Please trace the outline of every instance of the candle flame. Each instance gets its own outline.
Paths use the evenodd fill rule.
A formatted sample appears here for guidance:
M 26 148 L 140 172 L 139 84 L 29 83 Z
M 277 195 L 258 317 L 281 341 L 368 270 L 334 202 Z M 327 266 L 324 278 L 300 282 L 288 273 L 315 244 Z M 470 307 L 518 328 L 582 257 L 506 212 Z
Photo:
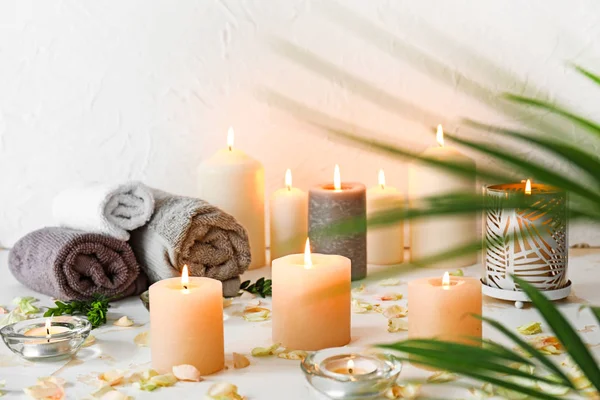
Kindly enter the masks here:
M 444 146 L 444 136 L 443 129 L 441 124 L 440 123 L 437 127 L 436 139 L 441 148 L 442 147 Z
M 309 238 L 307 238 L 305 246 L 304 259 L 304 268 L 309 269 L 313 266 L 312 262 L 310 244 Z
M 354 370 L 354 362 L 351 358 L 349 361 L 348 359 L 347 366 L 348 372 L 351 374 L 353 374 Z
M 181 283 L 184 290 L 187 293 L 189 282 L 189 277 L 188 266 L 186 265 L 184 265 L 182 270 Z
M 288 190 L 291 190 L 292 186 L 292 174 L 290 169 L 287 169 L 285 175 L 285 185 Z
M 227 135 L 227 144 L 229 151 L 233 151 L 232 150 L 234 143 L 234 131 L 232 127 L 229 127 Z
M 525 186 L 525 194 L 527 195 L 531 195 L 531 183 L 530 179 L 527 179 Z
M 340 165 L 336 164 L 334 170 L 334 189 L 337 190 L 341 190 L 341 179 L 339 166 Z
M 45 322 L 46 336 L 49 342 L 49 340 L 51 336 L 50 330 L 52 325 L 51 318 L 47 318 Z
M 383 169 L 380 169 L 379 171 L 378 178 L 378 182 L 382 190 L 383 188 L 384 190 L 386 182 L 385 178 L 385 174 Z
M 448 271 L 446 271 L 443 277 L 442 281 L 442 285 L 445 290 L 447 290 L 450 286 L 450 276 Z

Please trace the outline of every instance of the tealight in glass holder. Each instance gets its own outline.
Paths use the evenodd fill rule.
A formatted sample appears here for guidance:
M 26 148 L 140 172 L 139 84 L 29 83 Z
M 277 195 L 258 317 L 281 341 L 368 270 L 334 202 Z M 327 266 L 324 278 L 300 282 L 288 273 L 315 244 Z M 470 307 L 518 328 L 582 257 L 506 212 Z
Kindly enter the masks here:
M 309 384 L 317 391 L 332 399 L 360 399 L 377 397 L 382 395 L 396 383 L 402 367 L 401 361 L 391 354 L 374 350 L 367 350 L 354 348 L 343 347 L 339 348 L 331 348 L 311 353 L 307 356 L 301 364 L 301 368 L 304 373 Z
M 80 317 L 63 316 L 52 318 L 40 318 L 22 321 L 3 327 L 0 331 L 3 340 L 10 350 L 27 360 L 34 361 L 53 361 L 70 357 L 77 352 L 91 331 L 91 325 L 88 320 Z

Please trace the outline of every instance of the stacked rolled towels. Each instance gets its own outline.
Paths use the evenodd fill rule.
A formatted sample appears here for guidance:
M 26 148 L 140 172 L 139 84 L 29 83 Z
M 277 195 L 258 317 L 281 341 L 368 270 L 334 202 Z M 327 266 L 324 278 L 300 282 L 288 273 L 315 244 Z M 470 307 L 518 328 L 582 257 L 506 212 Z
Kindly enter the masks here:
M 142 293 L 147 287 L 147 278 L 140 270 L 130 246 L 125 242 L 113 237 L 66 228 L 48 227 L 30 233 L 18 241 L 10 251 L 9 260 L 9 267 L 14 276 L 23 284 L 36 291 L 62 300 L 88 300 L 95 294 L 101 294 L 111 298 L 119 298 Z
M 110 184 L 96 183 L 69 189 L 62 192 L 54 199 L 53 206 L 54 219 L 59 225 L 89 232 L 105 234 L 124 241 L 129 240 L 129 232 L 145 224 L 150 218 L 154 209 L 154 200 L 150 189 L 140 182 L 129 182 L 122 184 Z
M 250 246 L 246 230 L 230 215 L 216 207 L 200 199 L 177 196 L 154 189 L 155 209 L 149 223 L 132 232 L 130 243 L 137 258 L 144 269 L 151 283 L 167 278 L 180 276 L 182 267 L 187 264 L 191 276 L 199 276 L 213 278 L 223 282 L 223 293 L 225 297 L 234 296 L 238 293 L 240 284 L 240 274 L 247 270 L 251 260 Z

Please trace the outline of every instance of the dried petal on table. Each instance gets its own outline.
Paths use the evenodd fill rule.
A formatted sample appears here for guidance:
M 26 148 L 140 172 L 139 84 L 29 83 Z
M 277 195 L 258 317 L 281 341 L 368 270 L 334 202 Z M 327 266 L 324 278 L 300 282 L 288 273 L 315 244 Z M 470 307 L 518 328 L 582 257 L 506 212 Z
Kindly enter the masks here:
M 263 307 L 252 307 L 247 307 L 244 311 L 243 317 L 246 321 L 253 322 L 257 322 L 269 320 L 272 312 L 268 309 Z
M 46 377 L 44 378 L 38 378 L 36 385 L 25 388 L 22 390 L 30 397 L 37 400 L 61 400 L 65 398 L 64 384 L 65 384 L 64 379 L 53 377 Z
M 7 314 L 9 312 L 6 308 L 2 307 L 0 307 L 0 314 Z
M 134 322 L 126 316 L 123 316 L 113 323 L 113 325 L 121 327 L 129 327 L 133 326 Z
M 144 391 L 152 391 L 160 387 L 166 387 L 173 386 L 179 380 L 171 373 L 161 375 L 154 375 L 147 379 L 143 379 L 133 384 L 137 388 Z M 149 371 L 155 372 L 153 369 Z
M 559 382 L 560 381 L 558 377 L 554 375 L 549 375 L 544 378 L 558 381 L 556 385 L 554 385 L 541 381 L 537 381 L 537 385 L 540 390 L 548 394 L 558 396 L 562 396 L 566 394 L 570 391 L 569 387 L 561 385 Z
M 364 293 L 366 292 L 366 288 L 364 284 L 361 284 L 361 285 L 352 289 L 351 292 L 357 294 Z
M 87 335 L 89 336 L 83 342 L 81 347 L 84 348 L 91 346 L 96 343 L 96 339 L 95 336 L 91 335 Z
M 250 365 L 250 361 L 248 359 L 245 355 L 234 352 L 233 353 L 233 357 L 234 369 L 242 369 L 247 367 Z
M 251 354 L 252 356 L 257 357 L 264 357 L 274 355 L 276 351 L 280 348 L 281 344 L 277 343 L 276 343 L 269 347 L 257 347 L 253 349 L 252 348 Z
M 385 394 L 385 398 L 393 400 L 396 399 L 413 399 L 417 398 L 420 392 L 421 386 L 420 384 L 406 384 L 402 385 L 396 385 L 387 390 Z
M 189 381 L 198 382 L 203 380 L 200 373 L 196 367 L 192 365 L 185 364 L 181 365 L 172 367 L 172 373 L 178 380 L 183 381 Z
M 371 304 L 371 303 L 354 298 L 353 300 L 352 298 L 352 312 L 357 313 L 367 313 L 372 311 L 377 312 L 382 312 L 381 307 L 377 304 Z
M 458 377 L 456 374 L 446 371 L 438 371 L 432 375 L 427 378 L 427 382 L 432 383 L 445 383 L 454 381 L 458 379 Z
M 233 299 L 231 298 L 223 298 L 223 308 L 226 308 L 232 305 Z
M 378 298 L 382 301 L 395 301 L 399 300 L 403 298 L 403 294 L 399 293 L 387 293 L 383 295 Z
M 219 382 L 212 385 L 208 390 L 206 398 L 214 400 L 244 400 L 243 396 L 239 395 L 237 386 L 230 383 L 223 382 Z
M 393 305 L 389 307 L 388 307 L 383 311 L 383 315 L 387 318 L 399 318 L 406 317 L 408 313 L 408 308 L 398 305 Z
M 381 280 L 379 283 L 380 286 L 396 286 L 400 285 L 401 281 L 400 279 L 395 278 L 391 278 L 389 279 Z
M 541 323 L 539 322 L 534 322 L 527 324 L 517 327 L 517 331 L 522 334 L 525 335 L 532 335 L 542 333 Z
M 290 360 L 304 360 L 308 354 L 306 351 L 300 350 L 287 350 L 283 352 L 282 352 L 277 355 L 280 358 Z
M 408 323 L 405 319 L 399 318 L 392 318 L 388 319 L 388 332 L 393 333 L 397 332 L 406 331 L 408 330 Z
M 149 345 L 150 340 L 149 331 L 145 331 L 135 336 L 133 340 L 135 344 L 141 347 L 148 347 Z
M 118 385 L 122 383 L 126 373 L 126 371 L 117 369 L 113 370 L 111 370 L 103 373 L 98 376 L 99 379 L 107 384 L 111 386 L 114 386 Z
M 530 341 L 533 346 L 541 352 L 548 355 L 558 355 L 564 353 L 564 348 L 557 338 L 553 336 L 547 336 L 545 337 L 537 337 Z

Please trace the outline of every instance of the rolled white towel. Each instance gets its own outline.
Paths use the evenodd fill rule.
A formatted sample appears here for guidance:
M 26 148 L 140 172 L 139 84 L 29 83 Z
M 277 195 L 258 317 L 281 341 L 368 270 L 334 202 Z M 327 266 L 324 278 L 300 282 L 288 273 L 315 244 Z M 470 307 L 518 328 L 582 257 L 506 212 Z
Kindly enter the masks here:
M 128 231 L 141 227 L 150 219 L 154 210 L 154 198 L 152 193 L 142 182 L 128 182 L 123 184 L 112 184 L 96 183 L 75 187 L 65 190 L 55 197 L 53 203 L 53 215 L 55 220 L 60 226 L 73 228 L 89 232 L 106 234 L 124 241 L 129 240 L 130 235 Z

